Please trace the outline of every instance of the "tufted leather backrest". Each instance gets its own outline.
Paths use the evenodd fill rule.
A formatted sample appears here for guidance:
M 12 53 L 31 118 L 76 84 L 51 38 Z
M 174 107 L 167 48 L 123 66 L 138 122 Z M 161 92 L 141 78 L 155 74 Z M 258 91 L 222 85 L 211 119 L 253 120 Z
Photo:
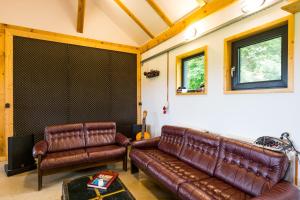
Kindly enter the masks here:
M 163 126 L 162 128 L 161 137 L 160 141 L 158 145 L 158 148 L 163 151 L 173 155 L 175 156 L 179 156 L 180 153 L 184 142 L 184 137 L 185 131 L 188 129 L 174 126 Z
M 281 153 L 274 152 L 257 147 L 256 146 L 231 139 L 224 138 L 221 142 L 221 145 L 219 158 L 215 172 L 215 176 L 240 189 L 243 191 L 255 196 L 261 195 L 264 192 L 270 190 L 272 186 L 279 182 L 284 176 L 288 166 L 288 160 L 287 156 Z
M 184 161 L 197 168 L 209 174 L 209 175 L 213 175 L 217 162 L 218 158 L 220 141 L 221 139 L 219 136 L 205 132 L 198 131 L 196 130 L 188 129 L 185 134 L 185 141 L 180 154 L 179 158 Z
M 85 138 L 86 146 L 88 147 L 97 146 L 101 146 L 105 145 L 114 144 L 115 143 L 116 129 L 116 124 L 113 122 L 95 122 L 93 123 L 85 123 L 84 126 L 85 134 Z
M 48 145 L 48 152 L 53 152 L 67 150 L 85 147 L 85 143 L 83 129 L 83 124 L 64 124 L 66 125 L 61 125 L 49 126 L 45 128 L 45 140 L 47 141 Z

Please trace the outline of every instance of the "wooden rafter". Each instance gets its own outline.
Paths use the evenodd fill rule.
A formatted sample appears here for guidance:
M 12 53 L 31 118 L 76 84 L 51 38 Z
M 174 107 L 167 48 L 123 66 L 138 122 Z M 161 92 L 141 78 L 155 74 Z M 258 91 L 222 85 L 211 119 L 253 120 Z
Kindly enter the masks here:
M 296 12 L 300 12 L 300 0 L 294 0 L 292 1 L 288 1 L 290 2 L 286 5 L 282 7 L 282 9 L 293 14 L 298 13 Z
M 114 0 L 123 11 L 134 21 L 150 38 L 154 38 L 154 36 L 145 26 L 129 9 L 119 0 Z
M 84 24 L 85 10 L 86 4 L 86 0 L 78 0 L 78 6 L 77 21 L 77 32 L 82 33 L 83 33 Z
M 158 5 L 154 0 L 146 0 L 148 3 L 161 18 L 162 19 L 163 19 L 165 23 L 169 26 L 172 26 L 173 23 L 172 22 L 168 17 L 161 9 Z
M 154 47 L 167 40 L 176 35 L 184 30 L 190 25 L 196 22 L 217 11 L 222 9 L 239 0 L 212 0 L 202 7 L 199 8 L 180 20 L 167 30 L 162 33 L 149 41 L 141 47 L 141 51 L 142 53 Z

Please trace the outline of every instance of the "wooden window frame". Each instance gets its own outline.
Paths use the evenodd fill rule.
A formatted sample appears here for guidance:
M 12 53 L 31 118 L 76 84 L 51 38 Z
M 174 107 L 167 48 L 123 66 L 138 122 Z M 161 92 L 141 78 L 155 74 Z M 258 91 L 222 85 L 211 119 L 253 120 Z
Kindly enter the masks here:
M 207 76 L 208 72 L 208 64 L 207 60 L 208 60 L 207 46 L 205 46 L 200 48 L 199 48 L 185 53 L 177 56 L 176 59 L 176 85 L 175 92 L 176 90 L 176 95 L 206 95 L 208 90 Z M 183 80 L 183 61 L 190 58 L 201 54 L 204 54 L 204 69 L 205 73 L 204 77 L 205 81 L 204 87 L 204 91 L 192 91 L 184 93 L 180 92 L 177 92 L 177 89 L 182 86 Z
M 270 93 L 286 93 L 294 91 L 294 16 L 290 14 L 289 16 L 281 18 L 272 22 L 257 27 L 245 32 L 243 32 L 225 39 L 224 44 L 224 94 L 247 94 Z M 234 90 L 232 86 L 231 70 L 232 64 L 232 46 L 234 42 L 242 40 L 275 29 L 284 25 L 288 25 L 288 35 L 287 44 L 288 48 L 287 59 L 287 87 L 281 88 L 269 88 L 253 89 L 249 89 L 245 88 L 245 89 Z

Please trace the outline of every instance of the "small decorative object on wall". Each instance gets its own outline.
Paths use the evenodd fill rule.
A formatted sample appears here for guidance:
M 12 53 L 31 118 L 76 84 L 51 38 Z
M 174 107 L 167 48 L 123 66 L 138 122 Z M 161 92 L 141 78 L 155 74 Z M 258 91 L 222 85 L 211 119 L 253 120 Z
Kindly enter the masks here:
M 161 71 L 155 70 L 151 70 L 148 72 L 144 72 L 144 75 L 148 78 L 153 78 L 159 76 L 160 72 Z
M 169 108 L 169 102 L 167 101 L 163 107 L 163 114 L 167 114 L 167 112 Z

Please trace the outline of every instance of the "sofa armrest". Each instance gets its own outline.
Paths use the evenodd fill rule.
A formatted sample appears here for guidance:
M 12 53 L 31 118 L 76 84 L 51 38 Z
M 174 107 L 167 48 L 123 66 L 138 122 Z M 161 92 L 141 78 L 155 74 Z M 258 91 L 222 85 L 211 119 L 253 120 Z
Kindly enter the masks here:
M 120 133 L 117 133 L 115 139 L 116 143 L 117 143 L 122 146 L 128 146 L 130 143 L 129 139 L 127 137 Z
M 300 198 L 300 193 L 299 189 L 290 183 L 285 181 L 283 181 L 273 186 L 270 191 L 267 192 L 262 194 L 262 195 L 252 199 L 253 200 L 299 200 Z
M 132 142 L 132 148 L 139 148 L 141 149 L 146 148 L 150 148 L 157 147 L 160 140 L 160 136 L 158 137 L 157 137 L 149 139 L 145 139 L 137 141 Z
M 46 141 L 42 140 L 43 141 L 40 141 L 34 145 L 33 150 L 33 157 L 35 157 L 35 158 L 39 156 L 39 155 L 43 156 L 47 153 L 48 147 L 48 145 Z

